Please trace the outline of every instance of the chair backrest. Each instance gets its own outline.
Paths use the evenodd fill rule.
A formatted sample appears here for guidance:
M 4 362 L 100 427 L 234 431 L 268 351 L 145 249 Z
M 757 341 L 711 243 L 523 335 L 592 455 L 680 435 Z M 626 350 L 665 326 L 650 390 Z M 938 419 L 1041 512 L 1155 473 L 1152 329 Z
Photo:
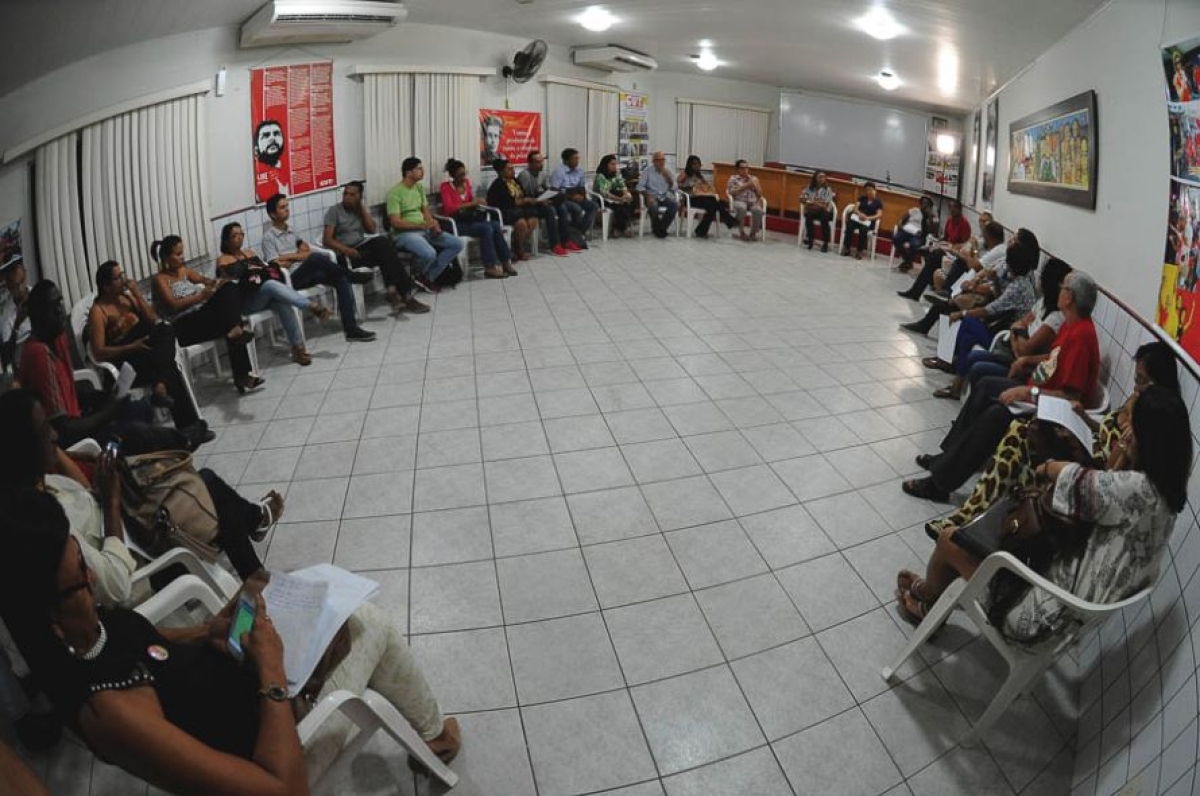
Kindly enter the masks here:
M 86 295 L 73 305 L 70 316 L 70 326 L 74 341 L 79 350 L 83 355 L 85 360 L 90 360 L 90 348 L 86 344 L 86 332 L 90 311 L 96 297 L 95 291 Z

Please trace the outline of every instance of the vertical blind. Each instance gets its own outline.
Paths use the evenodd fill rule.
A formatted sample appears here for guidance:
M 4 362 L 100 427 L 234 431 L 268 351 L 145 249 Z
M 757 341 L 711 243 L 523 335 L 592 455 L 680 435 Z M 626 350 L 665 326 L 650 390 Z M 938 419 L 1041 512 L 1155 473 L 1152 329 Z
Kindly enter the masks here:
M 35 193 L 38 210 L 38 237 L 46 275 L 58 282 L 69 302 L 75 302 L 93 290 L 92 275 L 99 263 L 117 259 L 132 278 L 141 279 L 156 271 L 148 252 L 151 241 L 173 233 L 184 237 L 188 257 L 206 256 L 211 250 L 207 224 L 207 180 L 203 94 L 194 94 L 112 116 L 40 146 L 35 157 Z
M 580 151 L 582 168 L 586 171 L 594 170 L 600 158 L 607 154 L 615 154 L 617 150 L 619 99 L 616 89 L 610 90 L 547 82 L 547 156 L 548 168 L 558 165 L 561 151 L 569 147 Z
M 696 154 L 707 164 L 717 160 L 729 162 L 742 158 L 755 165 L 761 165 L 765 158 L 771 112 L 690 101 L 680 101 L 677 106 L 677 159 L 680 163 L 689 154 Z
M 366 198 L 370 205 L 383 202 L 388 191 L 402 178 L 401 165 L 405 157 L 414 156 L 421 158 L 426 168 L 426 182 L 430 188 L 443 181 L 442 167 L 446 159 L 454 157 L 464 161 L 472 173 L 478 173 L 478 76 L 454 74 L 368 73 L 364 75 L 364 113 Z

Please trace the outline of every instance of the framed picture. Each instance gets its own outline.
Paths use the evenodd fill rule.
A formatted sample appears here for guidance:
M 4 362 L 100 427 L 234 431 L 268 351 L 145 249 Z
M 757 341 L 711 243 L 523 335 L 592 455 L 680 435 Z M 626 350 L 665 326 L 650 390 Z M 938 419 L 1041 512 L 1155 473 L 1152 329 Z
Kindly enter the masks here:
M 1098 160 L 1096 144 L 1097 124 L 1095 91 L 1087 91 L 1010 123 L 1008 178 L 1009 193 L 1028 195 L 1091 209 L 1095 209 Z

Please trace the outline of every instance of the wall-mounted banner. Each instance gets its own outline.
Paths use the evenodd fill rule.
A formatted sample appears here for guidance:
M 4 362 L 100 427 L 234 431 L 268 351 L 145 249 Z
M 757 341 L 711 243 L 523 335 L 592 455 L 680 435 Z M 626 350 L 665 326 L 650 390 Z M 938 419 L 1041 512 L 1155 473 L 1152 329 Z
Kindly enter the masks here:
M 541 114 L 537 112 L 485 109 L 479 109 L 480 137 L 480 162 L 483 167 L 489 168 L 498 156 L 510 161 L 519 169 L 523 167 L 530 152 L 541 149 Z
M 264 202 L 276 192 L 293 196 L 337 186 L 333 121 L 332 80 L 332 62 L 251 69 L 251 112 L 255 197 L 257 202 Z
M 638 167 L 639 172 L 647 169 L 650 164 L 650 149 L 648 123 L 648 95 L 643 93 L 633 93 L 621 92 L 619 98 L 619 124 L 618 157 L 622 168 L 632 164 Z

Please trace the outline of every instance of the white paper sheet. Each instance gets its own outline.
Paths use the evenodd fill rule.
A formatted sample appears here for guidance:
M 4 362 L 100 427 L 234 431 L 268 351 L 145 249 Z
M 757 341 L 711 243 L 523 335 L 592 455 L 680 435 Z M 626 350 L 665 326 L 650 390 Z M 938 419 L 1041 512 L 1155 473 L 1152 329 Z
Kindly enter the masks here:
M 955 282 L 951 288 L 951 298 L 955 297 L 962 293 L 964 288 L 963 286 L 972 278 L 973 274 L 969 272 L 965 273 Z
M 546 190 L 537 197 L 537 201 L 546 201 L 554 198 L 558 196 L 559 192 L 555 190 Z
M 1074 410 L 1068 400 L 1052 396 L 1040 396 L 1038 401 L 1037 412 L 1038 419 L 1058 424 L 1071 431 L 1084 447 L 1086 451 L 1091 452 L 1094 448 L 1094 435 L 1091 429 L 1084 420 Z
M 116 398 L 121 399 L 128 395 L 136 377 L 136 371 L 127 361 L 122 363 L 118 376 L 115 388 L 116 392 Z
M 949 363 L 953 362 L 956 339 L 960 322 L 951 323 L 948 315 L 941 315 L 939 319 L 937 345 L 937 358 Z

